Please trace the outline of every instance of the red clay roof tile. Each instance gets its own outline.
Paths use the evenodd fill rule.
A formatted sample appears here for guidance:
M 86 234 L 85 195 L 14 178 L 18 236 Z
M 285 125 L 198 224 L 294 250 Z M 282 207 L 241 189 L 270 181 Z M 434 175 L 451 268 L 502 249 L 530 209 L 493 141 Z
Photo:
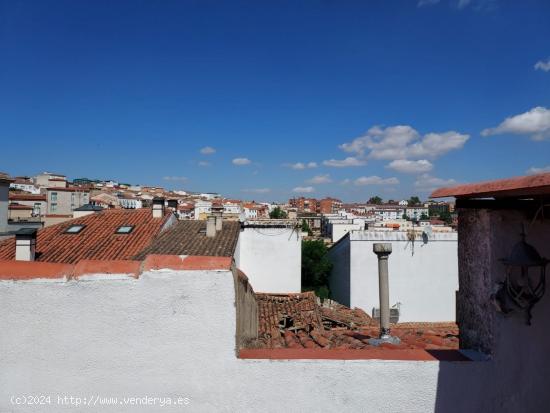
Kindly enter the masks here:
M 38 231 L 36 249 L 36 261 L 64 263 L 75 263 L 81 260 L 129 260 L 150 244 L 159 233 L 170 216 L 168 215 L 161 219 L 154 219 L 149 209 L 123 210 L 107 210 L 68 221 L 45 228 Z M 13 260 L 15 255 L 15 239 L 11 238 L 0 243 L 0 260 Z M 116 229 L 123 225 L 135 227 L 129 234 L 115 234 Z M 84 229 L 78 233 L 74 234 L 64 233 L 72 225 L 85 225 Z
M 535 175 L 515 177 L 513 178 L 488 181 L 437 189 L 431 194 L 430 198 L 453 197 L 500 197 L 525 196 L 546 195 L 550 194 L 550 173 L 544 173 Z
M 380 347 L 374 347 L 367 341 L 371 338 L 377 338 L 379 333 L 379 324 L 359 308 L 351 309 L 332 301 L 328 301 L 322 306 L 313 292 L 297 294 L 274 294 L 256 293 L 259 315 L 258 342 L 253 345 L 261 348 L 274 349 L 280 348 L 295 349 L 338 349 L 342 350 L 377 349 L 452 349 L 458 349 L 458 329 L 455 323 L 405 323 L 392 325 L 392 334 L 402 339 L 400 345 L 387 344 Z

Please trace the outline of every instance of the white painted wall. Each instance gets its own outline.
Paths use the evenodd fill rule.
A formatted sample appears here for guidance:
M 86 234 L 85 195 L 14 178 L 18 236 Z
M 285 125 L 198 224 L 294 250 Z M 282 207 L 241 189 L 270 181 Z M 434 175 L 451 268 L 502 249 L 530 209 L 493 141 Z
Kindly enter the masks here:
M 208 201 L 197 201 L 195 204 L 194 215 L 194 219 L 199 221 L 201 214 L 205 214 L 210 213 L 211 209 L 212 203 Z
M 33 194 L 40 194 L 40 188 L 36 187 L 34 184 L 30 183 L 26 184 L 27 183 L 15 183 L 15 182 L 10 184 L 10 188 L 17 189 Z
M 137 198 L 118 198 L 119 203 L 122 208 L 131 209 L 141 209 L 143 206 L 142 200 Z
M 160 271 L 143 273 L 138 280 L 101 280 L 60 282 L 0 282 L 0 332 L 0 411 L 17 412 L 183 412 L 279 412 L 283 410 L 294 412 L 396 412 L 425 413 L 486 412 L 490 413 L 545 412 L 550 402 L 550 394 L 547 390 L 547 373 L 549 368 L 548 337 L 545 319 L 550 313 L 550 299 L 547 295 L 534 311 L 539 322 L 530 327 L 512 322 L 499 344 L 507 341 L 505 352 L 497 350 L 492 361 L 459 363 L 447 362 L 359 360 L 351 361 L 327 360 L 239 360 L 235 354 L 235 298 L 233 277 L 229 271 Z M 186 407 L 165 406 L 63 407 L 56 404 L 49 406 L 15 406 L 10 403 L 11 396 L 44 394 L 80 397 L 189 397 L 189 403 Z
M 399 231 L 384 232 L 380 231 L 354 231 L 349 234 L 351 242 L 346 240 L 340 248 L 350 249 L 349 280 L 344 265 L 339 258 L 335 260 L 333 251 L 328 255 L 334 263 L 334 269 L 330 279 L 331 290 L 339 292 L 334 298 L 353 307 L 358 307 L 371 314 L 374 307 L 379 307 L 378 272 L 377 256 L 373 252 L 373 243 L 378 242 L 391 242 L 393 251 L 389 259 L 390 306 L 401 302 L 400 322 L 415 321 L 455 321 L 455 295 L 458 284 L 457 233 L 433 233 L 427 244 L 423 244 L 422 239 L 415 239 L 414 254 L 412 256 L 411 244 L 407 239 L 407 232 Z
M 301 292 L 301 246 L 302 238 L 300 232 L 290 228 L 257 228 L 245 227 L 240 234 L 235 254 L 236 265 L 247 275 L 252 286 L 256 292 L 284 293 L 293 292 Z
M 360 230 L 364 228 L 364 224 L 354 223 L 340 223 L 336 222 L 331 224 L 330 223 L 331 231 L 331 239 L 333 243 L 338 241 L 348 233 L 352 231 Z

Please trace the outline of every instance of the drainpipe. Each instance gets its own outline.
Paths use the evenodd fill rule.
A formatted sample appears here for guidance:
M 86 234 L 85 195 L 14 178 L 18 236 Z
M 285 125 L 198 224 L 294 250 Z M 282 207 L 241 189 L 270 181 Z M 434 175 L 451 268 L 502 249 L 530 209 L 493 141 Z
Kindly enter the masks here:
M 369 339 L 369 344 L 377 346 L 383 343 L 399 344 L 401 340 L 397 337 L 390 336 L 390 319 L 389 296 L 389 285 L 388 262 L 388 258 L 392 251 L 392 243 L 373 243 L 373 252 L 377 255 L 378 261 L 379 284 L 380 318 L 380 333 L 378 339 Z

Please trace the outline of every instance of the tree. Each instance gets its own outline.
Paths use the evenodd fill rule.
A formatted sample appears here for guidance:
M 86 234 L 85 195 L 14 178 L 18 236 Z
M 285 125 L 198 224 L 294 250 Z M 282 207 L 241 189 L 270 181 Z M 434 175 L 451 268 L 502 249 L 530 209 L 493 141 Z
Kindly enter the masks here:
M 427 214 L 423 213 L 422 213 L 420 217 L 420 220 L 428 220 L 429 218 L 429 216 Z
M 410 219 L 408 215 L 407 217 L 407 215 L 405 212 L 402 216 L 402 219 L 409 220 Z
M 328 250 L 325 244 L 322 240 L 306 240 L 302 242 L 302 290 L 305 291 L 313 289 L 320 298 L 328 298 L 329 294 L 328 283 L 328 278 L 333 266 L 329 259 L 327 254 Z
M 287 213 L 284 211 L 278 206 L 277 205 L 269 214 L 270 218 L 273 219 L 283 219 L 287 218 Z
M 307 232 L 310 237 L 312 234 L 312 232 L 309 226 L 307 221 L 306 220 L 302 220 L 301 231 L 303 232 Z
M 378 196 L 374 196 L 369 199 L 367 203 L 370 204 L 374 204 L 378 205 L 382 204 L 382 198 Z
M 421 204 L 421 202 L 418 196 L 412 196 L 408 201 L 408 205 L 411 206 L 416 206 Z
M 447 225 L 449 225 L 451 224 L 453 220 L 451 215 L 450 212 L 446 211 L 444 211 L 440 213 L 439 218 L 444 221 Z

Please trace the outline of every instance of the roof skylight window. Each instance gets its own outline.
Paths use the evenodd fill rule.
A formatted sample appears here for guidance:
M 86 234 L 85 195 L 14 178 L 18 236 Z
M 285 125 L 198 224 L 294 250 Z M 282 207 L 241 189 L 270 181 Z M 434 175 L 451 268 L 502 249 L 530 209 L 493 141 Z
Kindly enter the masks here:
M 127 234 L 131 233 L 134 228 L 134 226 L 124 225 L 126 226 L 121 226 L 117 229 L 115 233 L 120 234 Z
M 85 225 L 72 225 L 66 229 L 65 233 L 73 234 L 77 234 L 81 232 L 84 229 Z

